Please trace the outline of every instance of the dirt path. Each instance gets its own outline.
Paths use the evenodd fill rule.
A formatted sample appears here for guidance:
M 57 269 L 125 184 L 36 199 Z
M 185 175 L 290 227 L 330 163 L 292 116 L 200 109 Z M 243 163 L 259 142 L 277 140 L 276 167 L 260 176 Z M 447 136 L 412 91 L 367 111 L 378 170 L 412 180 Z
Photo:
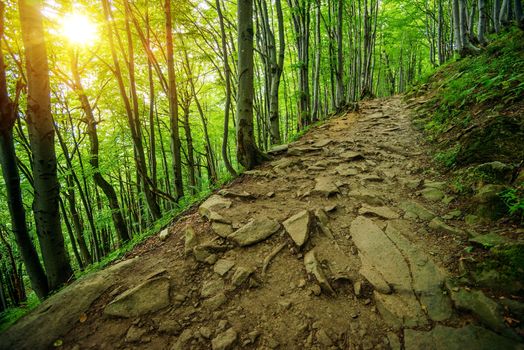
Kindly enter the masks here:
M 186 215 L 160 236 L 153 238 L 133 253 L 135 257 L 78 281 L 74 285 L 51 298 L 3 335 L 0 344 L 2 349 L 32 349 L 52 347 L 53 342 L 65 349 L 365 349 L 475 349 L 522 348 L 520 337 L 503 322 L 503 307 L 479 291 L 458 287 L 455 277 L 463 241 L 467 240 L 462 221 L 457 221 L 447 183 L 439 180 L 428 164 L 429 157 L 420 135 L 411 128 L 406 107 L 399 98 L 362 103 L 360 112 L 336 118 L 312 130 L 299 141 L 281 149 L 274 161 L 247 173 L 225 189 L 209 198 L 198 210 Z

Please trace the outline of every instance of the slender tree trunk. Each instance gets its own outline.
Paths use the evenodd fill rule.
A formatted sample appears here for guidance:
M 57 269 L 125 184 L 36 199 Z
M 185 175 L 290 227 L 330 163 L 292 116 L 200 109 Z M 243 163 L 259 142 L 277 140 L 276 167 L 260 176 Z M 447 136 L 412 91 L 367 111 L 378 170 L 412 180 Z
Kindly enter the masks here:
M 172 0 L 165 0 L 166 28 L 167 67 L 168 69 L 168 95 L 169 105 L 170 125 L 171 149 L 173 156 L 173 170 L 175 190 L 175 198 L 179 199 L 184 196 L 182 173 L 181 148 L 178 125 L 178 104 L 176 80 L 174 65 L 173 43 L 171 1 Z
M 486 4 L 486 0 L 478 0 L 479 21 L 478 24 L 478 40 L 481 45 L 485 44 L 486 43 L 485 32 L 486 34 L 487 19 Z
M 25 0 L 19 0 L 20 20 L 26 60 L 26 74 L 28 86 L 27 107 L 27 120 L 33 155 L 33 167 L 35 194 L 33 206 L 36 227 L 48 280 L 49 290 L 54 290 L 70 280 L 73 274 L 65 249 L 60 220 L 59 207 L 59 185 L 57 177 L 57 165 L 54 144 L 54 132 L 50 101 L 49 73 L 42 20 L 40 2 Z
M 253 83 L 254 77 L 253 52 L 253 0 L 238 0 L 237 20 L 238 26 L 238 72 L 237 120 L 236 130 L 237 136 L 237 157 L 240 164 L 249 170 L 261 163 L 263 159 L 263 155 L 258 149 L 256 145 L 253 131 L 253 107 L 254 87 Z
M 271 138 L 272 144 L 281 144 L 280 127 L 279 100 L 279 90 L 281 77 L 283 70 L 285 54 L 285 47 L 284 24 L 282 8 L 280 0 L 275 0 L 275 5 L 277 14 L 278 32 L 279 41 L 278 58 L 273 60 L 271 68 L 271 79 L 270 102 L 269 116 L 271 131 Z
M 83 87 L 78 69 L 77 57 L 72 55 L 71 69 L 76 91 L 86 118 L 87 128 L 90 144 L 90 155 L 89 162 L 93 171 L 93 179 L 95 183 L 104 193 L 108 200 L 111 212 L 113 222 L 118 238 L 121 243 L 127 242 L 130 238 L 129 232 L 126 224 L 124 220 L 114 187 L 102 176 L 99 167 L 99 143 L 97 129 L 97 123 L 94 116 L 93 110 Z
M 119 60 L 117 54 L 114 39 L 114 34 L 111 25 L 112 22 L 111 7 L 108 0 L 102 0 L 106 26 L 111 54 L 114 66 L 113 72 L 117 81 L 120 93 L 123 101 L 136 155 L 135 159 L 138 171 L 139 180 L 142 182 L 147 204 L 154 221 L 161 217 L 161 213 L 156 196 L 152 189 L 152 184 L 147 175 L 147 169 L 141 134 L 138 120 L 139 116 L 138 111 L 138 104 L 135 85 L 134 76 L 133 45 L 129 25 L 129 21 L 126 21 L 126 31 L 128 35 L 128 41 L 129 71 L 131 91 L 133 99 L 133 107 L 131 104 L 123 78 Z M 129 5 L 126 0 L 125 4 L 126 8 L 125 13 L 129 17 Z
M 336 91 L 337 101 L 336 105 L 339 110 L 343 107 L 345 103 L 344 80 L 343 74 L 344 76 L 343 41 L 343 12 L 344 0 L 338 0 L 337 5 L 337 28 L 336 32 L 337 42 L 337 71 L 336 73 L 337 89 Z
M 227 170 L 233 176 L 237 175 L 235 170 L 231 163 L 228 153 L 229 124 L 231 105 L 231 71 L 228 59 L 227 39 L 225 30 L 224 19 L 221 9 L 220 0 L 216 0 L 217 15 L 219 20 L 221 37 L 221 46 L 224 69 L 224 76 L 226 93 L 226 97 L 224 115 L 223 142 L 221 147 L 222 157 Z
M 500 30 L 500 18 L 501 4 L 501 0 L 493 0 L 493 16 L 492 14 L 493 25 L 496 33 L 498 33 Z

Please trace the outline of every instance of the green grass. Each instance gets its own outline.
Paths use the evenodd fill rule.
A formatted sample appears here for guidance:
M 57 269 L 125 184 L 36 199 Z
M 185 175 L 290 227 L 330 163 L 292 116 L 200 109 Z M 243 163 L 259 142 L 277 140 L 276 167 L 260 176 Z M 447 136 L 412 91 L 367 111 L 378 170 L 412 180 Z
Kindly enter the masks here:
M 28 296 L 26 302 L 22 305 L 18 307 L 10 308 L 1 313 L 0 314 L 0 333 L 6 330 L 12 325 L 19 319 L 32 310 L 37 307 L 40 303 L 39 299 L 33 291 Z

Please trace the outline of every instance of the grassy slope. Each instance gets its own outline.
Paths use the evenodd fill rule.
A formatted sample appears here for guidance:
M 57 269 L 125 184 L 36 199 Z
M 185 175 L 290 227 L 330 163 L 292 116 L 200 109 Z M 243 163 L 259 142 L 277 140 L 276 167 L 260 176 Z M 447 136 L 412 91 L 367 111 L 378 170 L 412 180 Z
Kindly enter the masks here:
M 452 170 L 455 176 L 455 184 L 458 192 L 472 193 L 484 183 L 502 183 L 508 186 L 508 203 L 517 217 L 524 215 L 524 184 L 515 181 L 516 176 L 521 168 L 524 157 L 524 64 L 524 32 L 515 28 L 493 39 L 491 43 L 478 54 L 453 61 L 441 67 L 412 93 L 419 95 L 424 93 L 428 100 L 418 111 L 415 123 L 426 132 L 430 140 L 434 141 L 436 148 L 435 160 L 448 170 Z M 477 165 L 494 161 L 499 161 L 513 167 L 513 173 L 501 178 L 488 173 L 480 173 Z

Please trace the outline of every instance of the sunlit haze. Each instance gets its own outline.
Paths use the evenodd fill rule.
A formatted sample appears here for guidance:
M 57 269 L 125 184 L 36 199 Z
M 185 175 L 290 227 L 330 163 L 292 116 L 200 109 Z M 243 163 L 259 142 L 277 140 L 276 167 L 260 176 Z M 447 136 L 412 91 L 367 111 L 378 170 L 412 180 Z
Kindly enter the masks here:
M 97 27 L 94 23 L 90 21 L 88 17 L 80 14 L 72 13 L 64 16 L 61 21 L 61 32 L 63 36 L 67 38 L 70 43 L 77 45 L 90 45 L 96 40 L 97 36 Z

